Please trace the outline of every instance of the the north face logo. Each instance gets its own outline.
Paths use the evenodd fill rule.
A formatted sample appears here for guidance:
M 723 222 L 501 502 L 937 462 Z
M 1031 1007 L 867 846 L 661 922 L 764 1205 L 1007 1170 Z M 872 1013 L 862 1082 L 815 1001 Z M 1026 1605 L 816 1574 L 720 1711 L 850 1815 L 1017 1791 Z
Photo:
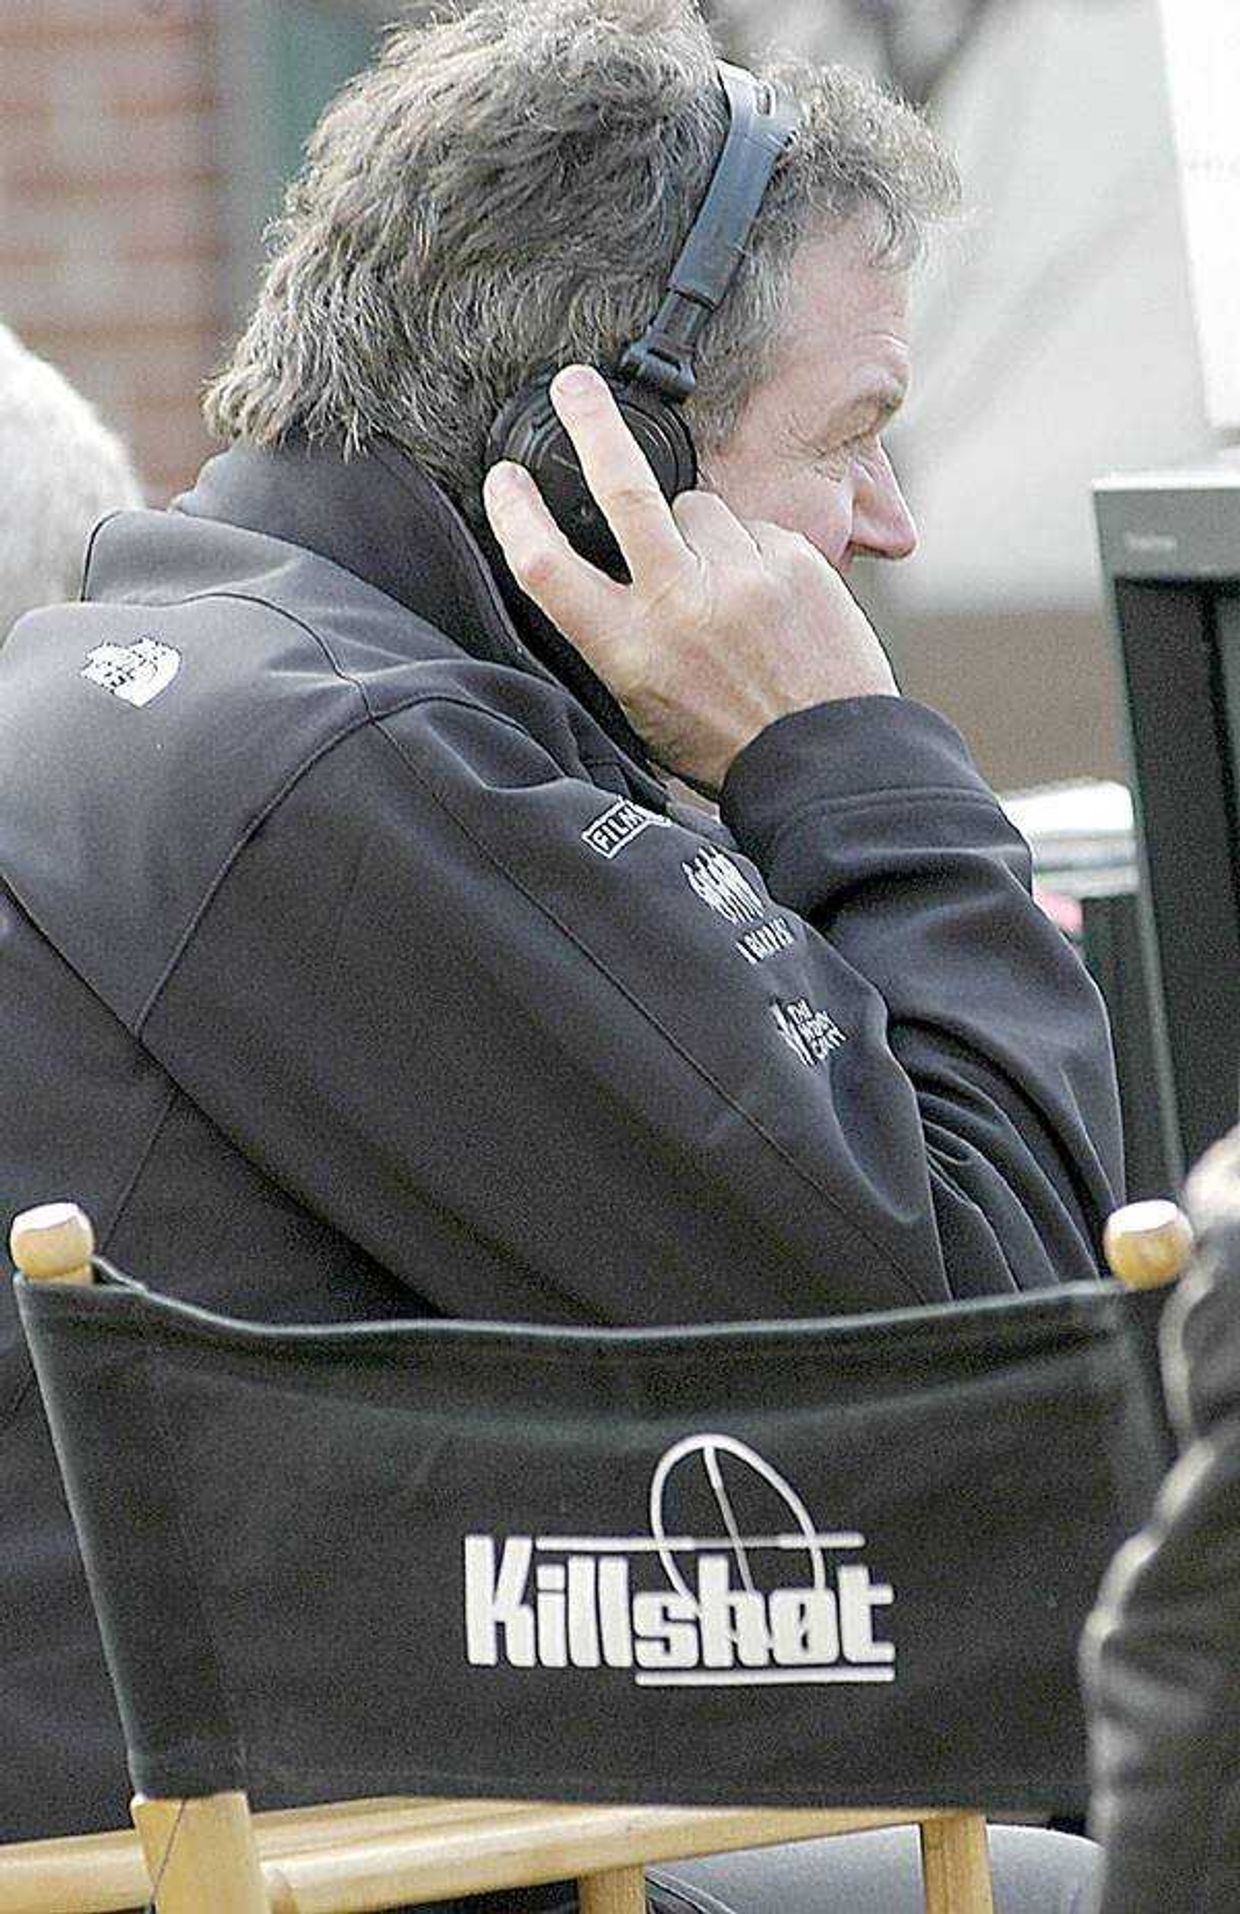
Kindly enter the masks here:
M 79 675 L 135 707 L 145 706 L 164 690 L 176 675 L 180 664 L 180 655 L 175 649 L 152 637 L 144 637 L 128 645 L 102 644 L 90 652 Z
M 649 1535 L 467 1535 L 464 1540 L 466 1656 L 475 1667 L 624 1669 L 638 1686 L 708 1686 L 773 1683 L 883 1683 L 895 1680 L 895 1646 L 878 1632 L 878 1611 L 891 1607 L 895 1593 L 858 1558 L 866 1539 L 858 1531 L 820 1531 L 794 1488 L 752 1448 L 726 1434 L 701 1434 L 679 1440 L 658 1460 L 648 1494 Z M 685 1534 L 673 1512 L 682 1488 L 693 1489 L 710 1525 Z M 776 1517 L 755 1533 L 742 1516 L 742 1506 Z

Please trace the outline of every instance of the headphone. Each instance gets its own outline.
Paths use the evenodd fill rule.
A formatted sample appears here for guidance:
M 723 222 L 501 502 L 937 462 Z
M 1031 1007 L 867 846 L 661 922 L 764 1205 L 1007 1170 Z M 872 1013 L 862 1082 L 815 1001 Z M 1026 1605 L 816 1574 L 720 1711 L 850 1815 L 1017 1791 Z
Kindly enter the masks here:
M 720 61 L 717 68 L 730 115 L 726 138 L 688 237 L 675 263 L 658 311 L 640 337 L 623 348 L 614 370 L 604 374 L 627 425 L 649 462 L 667 500 L 697 484 L 698 458 L 680 407 L 696 386 L 693 357 L 702 330 L 722 302 L 734 278 L 772 173 L 798 128 L 796 106 L 746 70 Z M 625 583 L 629 575 L 613 536 L 588 487 L 569 438 L 548 395 L 553 372 L 526 383 L 499 411 L 489 433 L 485 464 L 512 459 L 529 468 L 554 519 L 580 555 Z

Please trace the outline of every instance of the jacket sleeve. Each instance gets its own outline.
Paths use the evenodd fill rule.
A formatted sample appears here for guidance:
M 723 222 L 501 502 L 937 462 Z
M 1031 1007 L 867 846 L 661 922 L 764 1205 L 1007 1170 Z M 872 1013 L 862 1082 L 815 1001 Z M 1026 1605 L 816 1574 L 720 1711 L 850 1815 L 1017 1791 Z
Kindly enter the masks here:
M 823 707 L 779 722 L 741 754 L 725 788 L 726 843 L 567 773 L 567 735 L 515 722 L 500 701 L 439 695 L 357 729 L 303 775 L 235 861 L 148 1019 L 144 1038 L 213 1119 L 267 1172 L 443 1310 L 627 1322 L 824 1314 L 1030 1286 L 1095 1274 L 1094 1244 L 1119 1153 L 1105 1022 L 1092 983 L 1028 894 L 1027 853 L 946 723 L 896 698 Z
M 955 1296 L 1002 1286 L 1001 1268 L 1018 1287 L 1097 1274 L 1101 1223 L 1122 1196 L 1122 1144 L 1109 1031 L 1098 991 L 1062 935 L 1032 901 L 1030 852 L 973 766 L 958 734 L 940 715 L 910 701 L 866 698 L 795 714 L 764 732 L 734 766 L 724 793 L 724 815 L 776 894 L 824 935 L 838 954 L 879 992 L 887 1011 L 886 1044 L 914 1088 L 921 1116 L 930 1184 L 948 1287 Z

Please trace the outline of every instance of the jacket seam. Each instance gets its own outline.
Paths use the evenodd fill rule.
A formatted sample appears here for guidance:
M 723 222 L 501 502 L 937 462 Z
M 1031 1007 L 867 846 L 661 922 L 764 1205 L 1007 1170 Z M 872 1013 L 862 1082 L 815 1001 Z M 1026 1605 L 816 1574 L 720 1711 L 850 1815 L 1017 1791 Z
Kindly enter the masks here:
M 981 793 L 930 785 L 923 785 L 897 789 L 885 793 L 868 791 L 854 794 L 842 794 L 816 799 L 791 816 L 780 821 L 768 836 L 760 830 L 749 833 L 751 841 L 762 844 L 768 856 L 774 858 L 787 838 L 796 831 L 812 826 L 816 818 L 824 814 L 861 814 L 887 810 L 905 811 L 910 804 L 929 801 L 937 805 L 954 805 L 977 808 L 991 817 L 1004 815 L 999 807 Z M 955 845 L 943 849 L 958 849 Z
M 940 801 L 952 801 L 979 805 L 990 811 L 1001 809 L 986 793 L 953 785 L 927 784 L 911 784 L 906 786 L 894 786 L 888 789 L 864 789 L 854 792 L 829 793 L 815 799 L 804 809 L 833 808 L 841 806 L 881 807 L 915 798 L 930 797 Z
M 580 752 L 580 761 L 585 768 L 592 771 L 613 771 L 618 768 L 624 770 L 621 761 L 615 756 L 593 755 L 584 752 Z
M 264 822 L 272 815 L 298 782 L 333 748 L 368 723 L 378 722 L 361 680 L 344 670 L 321 635 L 298 615 L 253 594 L 214 590 L 188 594 L 163 604 L 188 604 L 210 598 L 251 604 L 282 618 L 306 635 L 322 654 L 335 676 L 354 690 L 362 707 L 361 715 L 323 741 L 319 747 L 293 769 L 262 806 L 245 823 L 230 846 L 177 939 L 134 1021 L 134 1035 L 139 1038 L 159 999 L 238 856 Z M 417 693 L 408 702 L 418 703 Z
M 170 1081 L 167 1091 L 130 1175 L 126 1180 L 113 1207 L 110 1221 L 100 1234 L 99 1247 L 101 1253 L 119 1226 L 127 1204 L 150 1159 L 159 1138 L 167 1123 L 174 1104 L 183 1093 L 174 1081 Z
M 471 830 L 452 805 L 435 790 L 398 740 L 389 734 L 382 720 L 376 722 L 376 729 L 431 801 L 447 815 L 480 855 L 564 936 L 608 981 L 712 1091 L 738 1117 L 790 1168 L 800 1181 L 817 1193 L 843 1220 L 850 1233 L 865 1242 L 878 1255 L 904 1289 L 918 1304 L 926 1301 L 885 1247 L 858 1223 L 833 1194 L 810 1176 L 750 1112 L 746 1111 L 711 1074 L 613 972 L 603 960 L 561 917 L 522 883 L 492 849 Z M 478 706 L 464 699 L 429 692 L 421 702 L 451 705 L 477 714 Z M 506 717 L 498 720 L 523 736 L 522 728 Z
M 280 806 L 297 783 L 337 746 L 374 721 L 365 710 L 353 723 L 336 732 L 294 768 L 276 790 L 246 822 L 223 857 L 178 937 L 134 1020 L 133 1033 L 139 1040 L 162 994 L 238 857 L 257 831 Z
M 368 717 L 373 720 L 376 715 L 361 678 L 344 668 L 321 633 L 294 612 L 269 600 L 252 594 L 225 590 L 219 590 L 204 594 L 195 594 L 194 597 L 215 597 L 254 605 L 272 612 L 286 620 L 304 633 L 322 653 L 336 676 L 356 691 Z M 415 618 L 420 615 L 409 613 Z

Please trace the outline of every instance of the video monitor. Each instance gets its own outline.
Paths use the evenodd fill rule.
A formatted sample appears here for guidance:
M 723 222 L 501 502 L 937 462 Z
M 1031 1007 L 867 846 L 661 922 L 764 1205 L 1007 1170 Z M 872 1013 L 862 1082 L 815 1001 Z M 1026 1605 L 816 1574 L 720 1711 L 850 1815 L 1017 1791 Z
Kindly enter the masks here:
M 1101 556 L 1113 610 L 1126 705 L 1157 1081 L 1148 1086 L 1161 1111 L 1168 1161 L 1180 1174 L 1240 1116 L 1240 453 L 1224 453 L 1195 468 L 1108 476 L 1094 487 Z

